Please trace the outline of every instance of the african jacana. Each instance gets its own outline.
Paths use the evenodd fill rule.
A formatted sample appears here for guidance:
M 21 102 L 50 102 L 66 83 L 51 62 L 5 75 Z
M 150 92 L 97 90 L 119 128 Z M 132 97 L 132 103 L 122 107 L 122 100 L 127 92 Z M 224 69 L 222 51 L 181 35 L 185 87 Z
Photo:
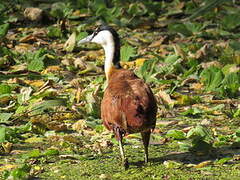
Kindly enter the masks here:
M 79 41 L 78 44 L 89 42 L 94 42 L 103 46 L 105 53 L 105 61 L 104 68 L 107 80 L 107 87 L 105 91 L 101 105 L 101 118 L 103 119 L 103 123 L 106 128 L 114 132 L 115 136 L 119 143 L 120 151 L 123 164 L 126 169 L 128 166 L 128 162 L 125 156 L 122 141 L 123 136 L 133 133 L 141 133 L 144 147 L 145 157 L 145 162 L 148 163 L 148 148 L 151 131 L 155 128 L 157 107 L 155 98 L 151 90 L 148 85 L 144 83 L 144 81 L 137 77 L 132 71 L 128 70 L 122 69 L 120 65 L 120 40 L 116 31 L 112 28 L 108 26 L 101 26 L 95 30 L 94 33 Z

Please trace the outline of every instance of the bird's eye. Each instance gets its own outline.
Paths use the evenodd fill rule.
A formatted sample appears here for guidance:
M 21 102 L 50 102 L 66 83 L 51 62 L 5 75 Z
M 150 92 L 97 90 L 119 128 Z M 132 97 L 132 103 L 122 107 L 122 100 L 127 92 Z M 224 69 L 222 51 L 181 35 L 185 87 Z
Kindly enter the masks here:
M 99 33 L 100 29 L 101 28 L 97 28 L 93 33 L 93 37 L 94 37 Z

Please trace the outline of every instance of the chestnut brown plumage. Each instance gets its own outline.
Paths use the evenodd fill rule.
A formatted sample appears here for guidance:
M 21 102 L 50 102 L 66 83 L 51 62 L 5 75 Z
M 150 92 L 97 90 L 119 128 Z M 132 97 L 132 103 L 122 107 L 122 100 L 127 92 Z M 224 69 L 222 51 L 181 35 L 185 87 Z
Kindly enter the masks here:
M 155 128 L 156 120 L 156 116 L 157 108 L 156 101 L 152 92 L 148 85 L 142 80 L 135 75 L 132 71 L 126 70 L 121 68 L 119 63 L 120 57 L 120 46 L 119 39 L 118 35 L 115 30 L 108 26 L 101 26 L 91 35 L 80 41 L 79 43 L 88 42 L 94 42 L 102 45 L 105 51 L 105 71 L 107 78 L 108 84 L 106 89 L 104 93 L 103 99 L 101 105 L 101 117 L 103 121 L 104 126 L 109 130 L 114 132 L 115 136 L 119 143 L 120 151 L 124 167 L 127 168 L 128 166 L 128 162 L 123 149 L 122 140 L 124 136 L 129 134 L 136 133 L 141 133 L 142 138 L 144 147 L 145 157 L 145 162 L 148 162 L 148 148 L 151 131 Z

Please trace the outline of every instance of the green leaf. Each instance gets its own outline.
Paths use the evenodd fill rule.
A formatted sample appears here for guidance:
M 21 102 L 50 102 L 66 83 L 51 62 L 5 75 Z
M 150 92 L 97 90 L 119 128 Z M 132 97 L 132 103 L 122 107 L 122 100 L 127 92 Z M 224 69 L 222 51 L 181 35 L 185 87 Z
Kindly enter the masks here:
M 156 82 L 157 84 L 158 80 L 154 77 L 157 75 L 156 64 L 159 61 L 156 59 L 151 59 L 144 61 L 143 65 L 140 68 L 137 72 L 136 72 L 139 77 L 143 79 L 148 83 L 152 82 Z
M 61 2 L 56 2 L 58 3 L 53 3 L 51 7 L 50 15 L 51 15 L 56 18 L 60 18 L 58 19 L 64 18 L 64 13 L 63 11 L 65 7 L 65 3 Z
M 204 113 L 204 111 L 198 108 L 194 107 L 195 108 L 190 108 L 187 110 L 179 114 L 186 116 L 190 115 L 194 115 L 193 116 L 199 115 L 203 113 Z
M 29 178 L 29 174 L 31 167 L 29 165 L 25 164 L 23 165 L 22 166 L 18 168 L 13 170 L 12 172 L 11 170 L 10 177 L 12 177 L 8 179 L 21 180 L 27 179 Z
M 64 46 L 65 50 L 68 52 L 72 52 L 74 49 L 76 42 L 76 32 L 73 32 L 72 34 L 65 43 Z
M 80 41 L 82 39 L 88 36 L 88 33 L 86 32 L 81 32 L 77 35 L 76 40 L 76 42 Z
M 171 23 L 173 24 L 169 24 L 168 27 L 169 31 L 173 33 L 179 33 L 183 35 L 184 36 L 189 37 L 187 36 L 191 36 L 193 35 L 191 31 L 187 28 L 185 24 L 175 23 Z
M 217 164 L 224 164 L 233 159 L 231 158 L 233 157 L 226 157 L 222 158 L 216 161 Z
M 22 93 L 18 94 L 18 103 L 21 105 L 25 103 L 31 98 L 31 94 L 33 90 L 31 87 L 22 87 L 21 90 Z
M 233 73 L 231 72 L 236 72 L 238 70 L 238 66 L 235 64 L 226 64 L 222 69 L 222 71 L 226 77 L 227 74 Z
M 38 58 L 40 59 L 35 59 L 31 61 L 28 65 L 28 70 L 35 71 L 39 72 L 40 71 L 44 69 L 44 64 L 43 59 L 45 58 Z
M 200 73 L 201 80 L 204 84 L 205 86 L 205 90 L 208 91 L 216 91 L 216 89 L 220 87 L 221 84 L 224 77 L 224 76 L 220 68 L 218 68 L 213 66 L 203 70 L 201 74 Z
M 28 158 L 34 158 L 42 156 L 41 155 L 41 153 L 39 149 L 35 149 L 27 153 Z
M 222 82 L 222 86 L 224 90 L 223 94 L 230 96 L 230 97 L 234 97 L 239 92 L 240 84 L 240 73 L 236 73 L 232 72 L 234 73 L 230 73 L 226 75 Z
M 173 169 L 177 169 L 183 166 L 182 163 L 177 162 L 172 160 L 166 160 L 168 161 L 164 161 L 163 164 L 166 168 Z
M 194 128 L 193 128 L 188 132 L 186 137 L 190 139 L 192 139 L 197 142 L 198 141 L 204 141 L 208 142 L 212 141 L 212 137 L 209 131 L 205 126 L 198 125 Z
M 51 26 L 49 28 L 48 26 L 48 31 L 47 36 L 51 38 L 61 38 L 63 36 L 60 28 Z
M 59 151 L 56 149 L 50 149 L 46 150 L 43 154 L 43 155 L 48 156 L 50 156 L 59 155 Z
M 145 6 L 144 7 L 142 3 L 135 3 L 137 2 L 130 4 L 128 9 L 127 12 L 133 16 L 141 16 L 147 13 L 147 10 Z
M 181 151 L 189 151 L 191 148 L 192 147 L 190 143 L 182 142 L 178 142 L 179 148 Z
M 44 101 L 35 105 L 31 105 L 31 109 L 34 114 L 42 113 L 44 110 L 52 108 L 56 106 L 65 106 L 66 104 L 64 100 L 60 99 L 56 100 L 50 100 Z
M 240 48 L 240 41 L 232 40 L 229 42 L 229 46 L 236 51 L 238 50 L 239 52 Z
M 5 94 L 10 94 L 12 89 L 11 86 L 10 86 L 6 84 L 0 84 L 0 95 Z
M 196 13 L 194 13 L 188 18 L 185 20 L 192 20 L 200 16 L 202 16 L 207 12 L 208 12 L 212 9 L 218 7 L 218 5 L 219 5 L 224 2 L 228 0 L 212 0 L 210 1 L 205 1 L 209 3 L 207 3 L 203 6 L 199 8 L 200 7 L 197 7 L 197 11 L 194 12 Z
M 239 137 L 240 137 L 240 129 L 237 129 L 235 133 L 236 136 Z M 239 108 L 239 110 L 240 110 L 240 109 Z
M 0 4 L 0 12 L 5 10 L 5 8 L 4 4 Z
M 8 24 L 4 24 L 0 25 L 0 38 L 6 37 L 5 36 L 7 33 L 9 28 L 9 24 L 7 23 Z
M 7 123 L 10 118 L 13 114 L 14 113 L 0 113 L 0 122 L 2 122 Z
M 132 46 L 125 44 L 127 45 L 122 46 L 120 52 L 121 50 L 121 60 L 124 61 L 129 61 L 130 58 L 136 56 L 136 52 L 134 48 Z
M 166 135 L 166 137 L 168 137 L 178 140 L 186 139 L 186 136 L 184 132 L 180 130 L 169 130 Z
M 176 63 L 176 62 L 179 58 L 179 56 L 175 54 L 170 54 L 165 58 L 164 62 L 170 64 Z
M 223 29 L 229 30 L 233 30 L 234 29 L 240 25 L 240 20 L 239 22 L 240 16 L 240 14 L 229 14 L 227 15 L 223 18 L 221 22 L 222 24 Z
M 240 117 L 240 107 L 234 114 L 233 116 L 234 118 L 239 117 Z M 239 138 L 240 136 L 240 131 L 239 133 Z
M 194 141 L 193 139 L 192 146 L 190 149 L 190 151 L 197 152 L 205 153 L 209 153 L 209 151 L 213 148 L 211 143 L 209 143 L 205 141 L 197 139 L 195 139 Z
M 194 23 L 188 22 L 186 23 L 185 24 L 186 28 L 194 34 L 199 32 L 207 25 L 203 25 L 200 23 Z
M 11 56 L 15 57 L 14 56 L 14 53 L 9 49 L 6 47 L 0 47 L 0 57 L 2 57 L 6 55 Z M 9 63 L 9 60 L 8 61 Z
M 0 143 L 3 143 L 5 141 L 6 137 L 6 127 L 2 126 L 0 126 Z

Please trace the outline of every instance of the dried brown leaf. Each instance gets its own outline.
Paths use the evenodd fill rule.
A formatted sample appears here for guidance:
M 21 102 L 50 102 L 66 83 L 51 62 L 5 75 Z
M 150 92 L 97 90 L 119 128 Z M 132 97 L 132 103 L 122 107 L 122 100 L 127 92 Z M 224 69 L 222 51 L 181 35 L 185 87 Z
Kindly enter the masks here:
M 32 45 L 30 44 L 25 43 L 21 43 L 15 46 L 15 50 L 20 53 L 32 52 L 35 51 L 36 48 Z
M 207 68 L 212 67 L 210 66 L 221 67 L 222 66 L 220 62 L 216 61 L 210 61 L 212 62 L 201 63 L 202 68 L 206 69 Z
M 32 21 L 41 21 L 43 14 L 43 10 L 39 8 L 35 8 L 31 7 L 30 8 L 26 8 L 24 11 L 24 17 Z
M 5 142 L 1 144 L 3 145 L 2 146 L 4 150 L 4 152 L 9 153 L 11 152 L 13 144 L 9 142 Z
M 173 107 L 175 103 L 175 101 L 171 99 L 170 95 L 168 94 L 164 91 L 160 90 L 157 94 L 158 98 L 159 97 L 166 103 L 171 107 Z
M 166 38 L 166 36 L 162 36 L 161 38 L 160 36 L 160 39 L 152 42 L 149 46 L 151 48 L 160 47 L 162 43 L 163 43 Z
M 80 132 L 87 128 L 86 121 L 82 120 L 78 120 L 77 122 L 72 125 L 72 129 L 78 132 Z
M 7 170 L 16 169 L 14 168 L 18 167 L 18 165 L 12 164 L 5 164 L 0 167 L 0 172 Z
M 76 42 L 76 32 L 73 32 L 66 42 L 65 41 L 64 48 L 67 52 L 72 52 L 75 46 Z
M 200 163 L 193 167 L 196 168 L 202 168 L 207 166 L 213 163 L 211 162 L 213 161 L 208 160 L 210 161 L 204 161 Z

